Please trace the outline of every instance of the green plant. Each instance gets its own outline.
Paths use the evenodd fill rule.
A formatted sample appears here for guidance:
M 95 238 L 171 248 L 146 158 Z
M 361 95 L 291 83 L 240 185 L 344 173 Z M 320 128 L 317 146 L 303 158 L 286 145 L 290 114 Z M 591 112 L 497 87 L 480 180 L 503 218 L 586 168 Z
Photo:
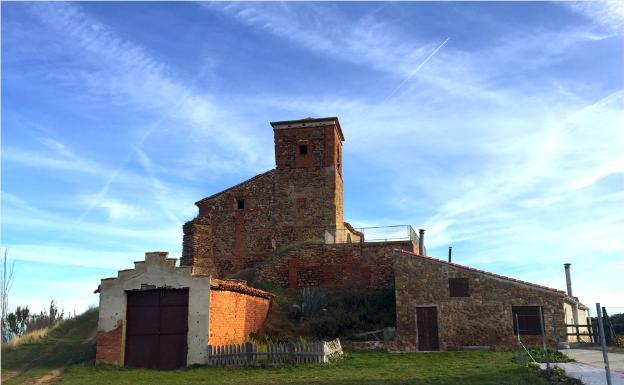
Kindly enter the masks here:
M 549 348 L 548 351 L 548 356 L 549 362 L 553 363 L 562 362 L 571 362 L 575 361 L 563 353 L 554 350 Z M 529 348 L 529 352 L 534 359 L 538 362 L 546 362 L 543 348 Z

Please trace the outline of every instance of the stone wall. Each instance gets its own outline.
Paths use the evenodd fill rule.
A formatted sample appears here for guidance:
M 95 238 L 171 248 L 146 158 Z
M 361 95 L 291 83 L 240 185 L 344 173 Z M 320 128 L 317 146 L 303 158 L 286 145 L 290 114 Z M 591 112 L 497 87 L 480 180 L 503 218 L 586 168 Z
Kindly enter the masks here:
M 295 288 L 311 286 L 378 289 L 394 287 L 394 274 L 393 261 L 396 248 L 415 252 L 415 245 L 409 241 L 394 242 L 362 243 L 340 244 L 309 244 L 292 245 L 282 250 L 277 250 L 274 255 L 258 267 L 256 279 L 275 283 L 283 287 Z
M 341 227 L 343 222 L 341 161 L 341 139 L 334 123 L 311 127 L 274 128 L 276 171 L 276 210 L 279 217 L 278 223 L 287 227 L 313 227 L 318 228 Z M 298 152 L 301 145 L 307 146 L 307 154 L 303 155 Z
M 218 290 L 212 289 L 210 297 L 210 310 L 209 333 L 208 344 L 213 345 L 236 344 L 245 342 L 250 334 L 260 329 L 265 321 L 269 307 L 269 299 L 226 290 Z
M 182 266 L 193 266 L 195 274 L 210 274 L 222 277 L 249 267 L 262 260 L 271 252 L 276 239 L 274 193 L 274 169 L 248 180 L 225 191 L 197 202 L 199 209 L 198 217 L 184 225 L 183 258 L 181 262 Z M 237 200 L 244 200 L 244 209 L 238 209 Z
M 195 274 L 210 274 L 220 277 L 226 277 L 245 269 L 254 267 L 268 258 L 275 249 L 294 243 L 324 239 L 326 231 L 334 232 L 345 227 L 343 219 L 342 162 L 342 136 L 337 119 L 331 118 L 316 121 L 273 125 L 274 130 L 276 169 L 259 175 L 219 193 L 196 202 L 199 209 L 198 217 L 184 225 L 183 251 L 182 266 L 193 266 Z M 244 201 L 244 208 L 239 207 L 238 201 Z M 305 151 L 301 152 L 301 146 L 305 146 Z
M 556 339 L 553 327 L 557 328 L 559 335 L 563 329 L 563 308 L 564 292 L 512 279 L 427 257 L 418 256 L 412 253 L 397 252 L 394 265 L 397 315 L 397 333 L 395 342 L 399 350 L 410 351 L 417 350 L 416 305 L 437 306 L 437 311 L 440 349 L 445 350 L 459 349 L 468 346 L 512 347 L 517 343 L 513 332 L 512 306 L 526 305 L 535 306 L 543 306 L 546 332 L 550 343 L 554 343 Z M 449 278 L 468 278 L 470 297 L 449 297 Z M 522 335 L 522 341 L 528 345 L 541 343 L 541 337 Z

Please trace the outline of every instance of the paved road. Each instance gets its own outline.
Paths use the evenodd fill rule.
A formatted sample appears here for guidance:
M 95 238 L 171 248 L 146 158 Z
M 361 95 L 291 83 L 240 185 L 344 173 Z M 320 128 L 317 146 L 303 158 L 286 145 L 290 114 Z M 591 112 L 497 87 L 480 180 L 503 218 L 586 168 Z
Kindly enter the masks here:
M 585 349 L 566 349 L 560 351 L 579 362 L 602 368 L 604 368 L 604 365 L 602 351 Z M 624 354 L 620 353 L 608 353 L 610 367 L 612 372 L 616 372 L 623 376 L 624 376 Z
M 565 370 L 568 376 L 574 378 L 579 379 L 586 385 L 607 385 L 603 359 L 601 351 L 584 349 L 566 349 L 561 351 L 579 362 L 561 363 L 554 364 Z M 624 385 L 624 354 L 620 353 L 608 353 L 612 379 L 612 385 Z M 545 364 L 540 365 L 545 369 Z

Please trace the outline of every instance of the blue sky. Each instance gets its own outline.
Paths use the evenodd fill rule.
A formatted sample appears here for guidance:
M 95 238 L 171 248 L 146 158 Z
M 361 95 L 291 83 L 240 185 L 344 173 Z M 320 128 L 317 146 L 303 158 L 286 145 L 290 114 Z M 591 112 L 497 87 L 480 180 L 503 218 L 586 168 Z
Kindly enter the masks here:
M 571 261 L 575 293 L 585 302 L 624 307 L 624 171 L 624 7 L 618 2 L 604 3 L 370 3 L 8 3 L 2 1 L 2 245 L 16 261 L 12 305 L 27 304 L 37 310 L 55 298 L 67 311 L 82 310 L 99 300 L 93 293 L 101 278 L 111 276 L 151 250 L 169 251 L 175 258 L 181 254 L 182 224 L 197 213 L 193 202 L 274 167 L 271 121 L 338 115 L 344 132 L 345 218 L 355 226 L 407 224 L 425 228 L 429 254 L 443 258 L 452 244 L 456 262 L 562 289 L 566 287 L 562 264 Z

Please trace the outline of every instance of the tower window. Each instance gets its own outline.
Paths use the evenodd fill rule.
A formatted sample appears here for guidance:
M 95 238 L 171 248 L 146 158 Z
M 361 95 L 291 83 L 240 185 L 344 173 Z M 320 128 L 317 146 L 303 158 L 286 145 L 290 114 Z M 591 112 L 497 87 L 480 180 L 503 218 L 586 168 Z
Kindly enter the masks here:
M 299 145 L 299 153 L 300 155 L 304 155 L 308 154 L 308 146 L 306 145 Z
M 237 202 L 237 209 L 242 210 L 245 208 L 245 200 L 243 199 L 238 199 Z

